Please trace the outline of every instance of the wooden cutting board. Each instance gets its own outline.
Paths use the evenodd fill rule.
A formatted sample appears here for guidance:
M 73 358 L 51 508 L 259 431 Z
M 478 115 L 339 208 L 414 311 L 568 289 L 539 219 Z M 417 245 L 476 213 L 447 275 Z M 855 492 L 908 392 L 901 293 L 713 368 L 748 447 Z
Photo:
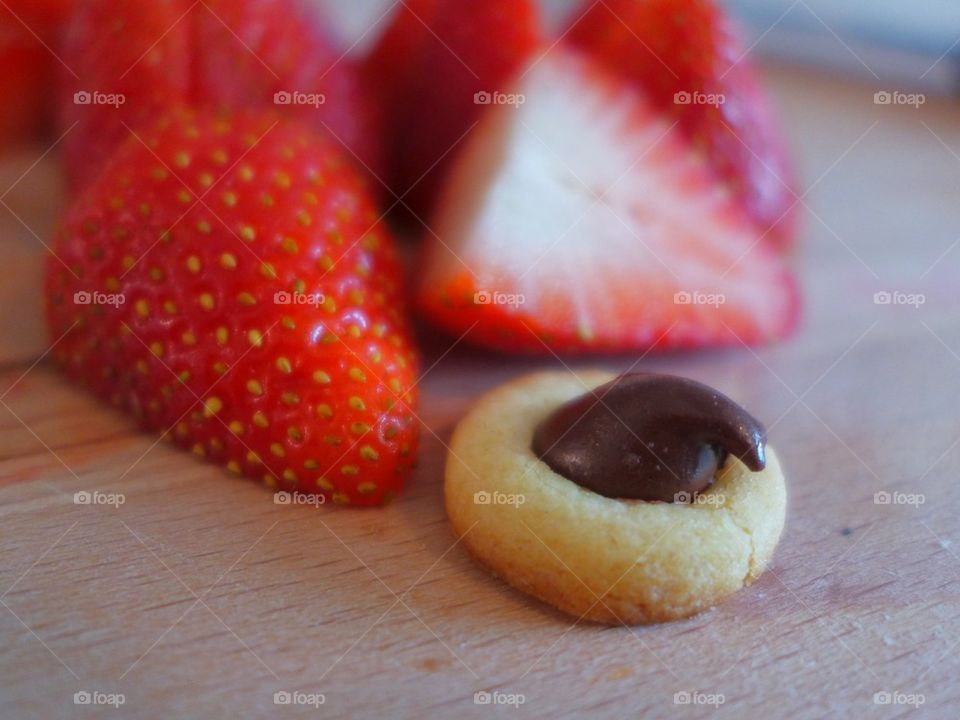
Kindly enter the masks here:
M 236 479 L 131 429 L 129 422 L 68 385 L 38 357 L 36 242 L 1 209 L 0 278 L 4 286 L 0 421 L 0 715 L 6 718 L 423 717 L 791 717 L 913 717 L 913 701 L 927 718 L 958 716 L 958 643 L 960 639 L 960 417 L 957 399 L 960 392 L 960 109 L 932 98 L 920 109 L 873 105 L 873 89 L 775 69 L 767 77 L 780 101 L 803 178 L 806 229 L 796 258 L 806 298 L 806 318 L 794 339 L 773 347 L 656 356 L 641 360 L 639 368 L 684 374 L 716 386 L 762 417 L 790 475 L 788 526 L 772 566 L 758 582 L 720 607 L 688 621 L 649 627 L 602 627 L 572 620 L 515 592 L 477 567 L 454 541 L 443 514 L 441 484 L 445 447 L 453 426 L 480 393 L 524 372 L 565 365 L 558 360 L 515 360 L 474 351 L 424 332 L 428 372 L 422 382 L 423 445 L 418 472 L 400 501 L 381 511 L 277 506 L 263 487 Z M 17 192 L 24 222 L 49 231 L 49 180 L 27 175 Z M 74 704 L 76 692 L 123 693 L 121 708 Z M 876 292 L 923 293 L 923 305 L 874 304 Z M 123 505 L 77 505 L 76 492 L 123 494 Z M 626 368 L 636 357 L 570 362 L 569 367 Z M 297 701 L 325 701 L 322 706 L 273 704 L 276 691 L 300 691 Z M 477 691 L 489 692 L 521 706 L 474 704 Z M 880 491 L 899 493 L 889 505 L 874 501 Z

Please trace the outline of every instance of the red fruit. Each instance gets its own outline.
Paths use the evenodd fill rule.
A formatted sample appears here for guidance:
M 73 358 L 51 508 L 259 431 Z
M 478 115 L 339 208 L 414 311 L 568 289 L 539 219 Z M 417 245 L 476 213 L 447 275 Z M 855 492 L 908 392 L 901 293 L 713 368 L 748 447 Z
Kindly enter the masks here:
M 59 31 L 69 3 L 65 0 L 8 0 L 0 5 L 0 97 L 5 100 L 0 116 L 0 150 L 39 135 L 47 129 L 49 88 L 53 80 L 56 48 L 59 42 Z
M 661 110 L 673 114 L 692 141 L 706 152 L 711 163 L 767 237 L 783 247 L 793 241 L 795 195 L 791 189 L 793 178 L 785 142 L 731 21 L 713 0 L 606 0 L 600 3 L 587 0 L 583 11 L 576 13 L 567 39 L 642 87 Z
M 600 66 L 571 51 L 556 50 L 527 70 L 513 91 L 526 99 L 518 109 L 506 106 L 490 109 L 459 160 L 431 226 L 439 238 L 427 247 L 419 293 L 420 304 L 432 319 L 456 335 L 467 332 L 473 341 L 503 350 L 539 353 L 554 351 L 601 351 L 764 342 L 785 335 L 795 323 L 797 300 L 793 279 L 778 255 L 759 239 L 761 233 L 723 189 L 703 159 L 636 88 L 606 74 Z
M 408 476 L 417 445 L 415 361 L 404 313 L 400 269 L 392 240 L 355 169 L 328 136 L 271 116 L 243 114 L 227 120 L 211 113 L 176 110 L 141 132 L 146 144 L 127 138 L 97 181 L 79 197 L 65 219 L 45 271 L 49 330 L 58 341 L 53 352 L 68 374 L 90 387 L 97 395 L 134 414 L 146 428 L 172 434 L 175 441 L 214 462 L 287 490 L 328 495 L 336 502 L 371 505 L 389 501 Z
M 190 89 L 190 35 L 188 18 L 181 19 L 189 6 L 182 0 L 159 0 L 146 4 L 139 0 L 89 0 L 77 6 L 70 19 L 62 53 L 65 63 L 78 77 L 63 69 L 58 111 L 60 123 L 66 134 L 62 146 L 65 165 L 71 187 L 79 189 L 90 183 L 101 171 L 116 148 L 136 130 L 153 121 L 165 107 L 188 94 Z
M 43 125 L 49 64 L 47 51 L 31 38 L 22 38 L 4 23 L 0 23 L 0 98 L 7 99 L 0 113 L 0 150 L 5 150 L 31 137 L 39 135 Z
M 498 93 L 539 45 L 537 8 L 532 0 L 406 0 L 366 64 L 366 74 L 380 96 L 383 131 L 391 150 L 389 183 L 394 193 L 403 198 L 414 212 L 425 218 L 431 209 L 453 159 L 470 130 L 487 106 L 476 102 L 477 93 Z
M 346 58 L 326 31 L 318 8 L 309 6 L 302 0 L 205 0 L 205 11 L 194 13 L 194 32 L 199 41 L 193 47 L 195 80 L 194 103 L 213 102 L 227 107 L 276 106 L 278 93 L 291 95 L 292 104 L 283 106 L 284 112 L 332 134 L 348 155 L 374 172 L 382 172 L 379 139 L 373 128 L 373 108 L 368 99 L 359 70 Z
M 4 0 L 0 8 L 14 15 L 34 33 L 39 36 L 48 44 L 55 42 L 61 26 L 66 19 L 75 0 Z
M 91 181 L 120 141 L 172 105 L 184 102 L 222 109 L 273 108 L 331 134 L 375 173 L 379 168 L 379 144 L 370 127 L 374 120 L 358 73 L 330 43 L 319 24 L 319 18 L 296 0 L 206 0 L 202 4 L 187 0 L 157 0 L 146 5 L 140 0 L 89 0 L 78 7 L 71 20 L 63 54 L 64 60 L 80 77 L 62 73 L 61 122 L 65 129 L 79 122 L 65 140 L 68 172 L 76 189 Z M 90 104 L 77 105 L 76 92 L 101 93 Z M 122 104 L 102 102 L 103 95 L 122 97 Z

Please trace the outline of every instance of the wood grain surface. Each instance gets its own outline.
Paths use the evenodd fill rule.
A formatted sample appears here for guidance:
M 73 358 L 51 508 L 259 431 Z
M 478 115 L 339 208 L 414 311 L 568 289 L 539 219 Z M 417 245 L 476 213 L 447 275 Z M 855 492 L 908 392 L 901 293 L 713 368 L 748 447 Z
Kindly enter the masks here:
M 443 454 L 453 426 L 479 394 L 519 374 L 545 367 L 630 367 L 639 358 L 516 360 L 473 351 L 424 330 L 423 444 L 418 471 L 400 501 L 381 511 L 277 506 L 263 487 L 236 479 L 133 429 L 128 421 L 68 385 L 40 356 L 37 235 L 44 237 L 54 213 L 48 160 L 31 170 L 5 198 L 24 223 L 0 205 L 0 328 L 0 714 L 3 718 L 568 717 L 632 718 L 745 717 L 958 717 L 960 624 L 960 411 L 960 202 L 960 110 L 932 97 L 920 108 L 873 105 L 873 88 L 770 68 L 766 74 L 782 108 L 803 177 L 804 240 L 796 256 L 805 296 L 805 319 L 795 338 L 774 347 L 648 356 L 637 367 L 683 374 L 717 386 L 764 420 L 789 474 L 788 526 L 771 568 L 757 583 L 714 610 L 684 622 L 633 628 L 578 624 L 489 577 L 455 544 L 442 507 Z M 122 707 L 76 705 L 74 693 L 123 693 Z M 323 694 L 323 705 L 274 705 L 276 691 Z M 121 494 L 120 506 L 74 504 L 76 492 Z M 922 294 L 923 304 L 875 304 L 877 292 Z M 523 704 L 476 705 L 477 691 L 498 692 Z M 24 162 L 4 174 L 4 188 L 31 165 Z

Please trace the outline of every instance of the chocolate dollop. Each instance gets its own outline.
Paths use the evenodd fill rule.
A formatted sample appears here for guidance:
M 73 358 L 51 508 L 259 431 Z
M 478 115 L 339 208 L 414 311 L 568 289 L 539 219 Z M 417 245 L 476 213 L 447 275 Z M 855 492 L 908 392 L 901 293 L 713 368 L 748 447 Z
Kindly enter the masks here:
M 712 484 L 717 471 L 731 454 L 755 472 L 764 469 L 766 432 L 763 426 L 736 403 L 710 387 L 685 378 L 647 373 L 634 373 L 621 376 L 561 406 L 539 424 L 534 433 L 532 448 L 535 454 L 560 475 L 606 497 L 668 502 L 688 501 Z

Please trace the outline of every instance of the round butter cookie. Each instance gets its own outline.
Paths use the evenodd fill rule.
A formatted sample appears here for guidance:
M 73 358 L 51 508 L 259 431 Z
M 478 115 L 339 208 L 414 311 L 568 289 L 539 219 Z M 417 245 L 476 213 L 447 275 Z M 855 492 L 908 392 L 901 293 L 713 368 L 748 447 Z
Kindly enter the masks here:
M 598 371 L 580 374 L 545 372 L 515 380 L 485 395 L 455 428 L 445 470 L 445 502 L 451 525 L 468 550 L 484 566 L 516 588 L 575 616 L 609 624 L 650 623 L 687 617 L 707 609 L 756 579 L 770 560 L 784 526 L 786 503 L 785 479 L 775 452 L 766 446 L 762 425 L 750 435 L 739 415 L 724 418 L 746 444 L 726 440 L 709 415 L 728 405 L 748 415 L 721 394 L 691 381 L 661 376 L 625 376 L 622 389 L 616 376 Z M 577 416 L 545 443 L 568 454 L 534 451 L 535 438 L 579 398 L 582 402 Z M 656 484 L 665 470 L 675 473 L 678 490 L 671 501 L 662 501 L 670 482 Z M 622 415 L 660 444 L 641 436 L 610 411 L 619 391 Z M 625 479 L 645 488 L 632 497 L 608 496 L 623 493 Z M 565 461 L 578 482 L 553 469 Z M 723 443 L 736 445 L 737 452 L 726 452 Z M 690 490 L 691 478 L 701 486 Z M 641 449 L 651 446 L 649 459 Z

